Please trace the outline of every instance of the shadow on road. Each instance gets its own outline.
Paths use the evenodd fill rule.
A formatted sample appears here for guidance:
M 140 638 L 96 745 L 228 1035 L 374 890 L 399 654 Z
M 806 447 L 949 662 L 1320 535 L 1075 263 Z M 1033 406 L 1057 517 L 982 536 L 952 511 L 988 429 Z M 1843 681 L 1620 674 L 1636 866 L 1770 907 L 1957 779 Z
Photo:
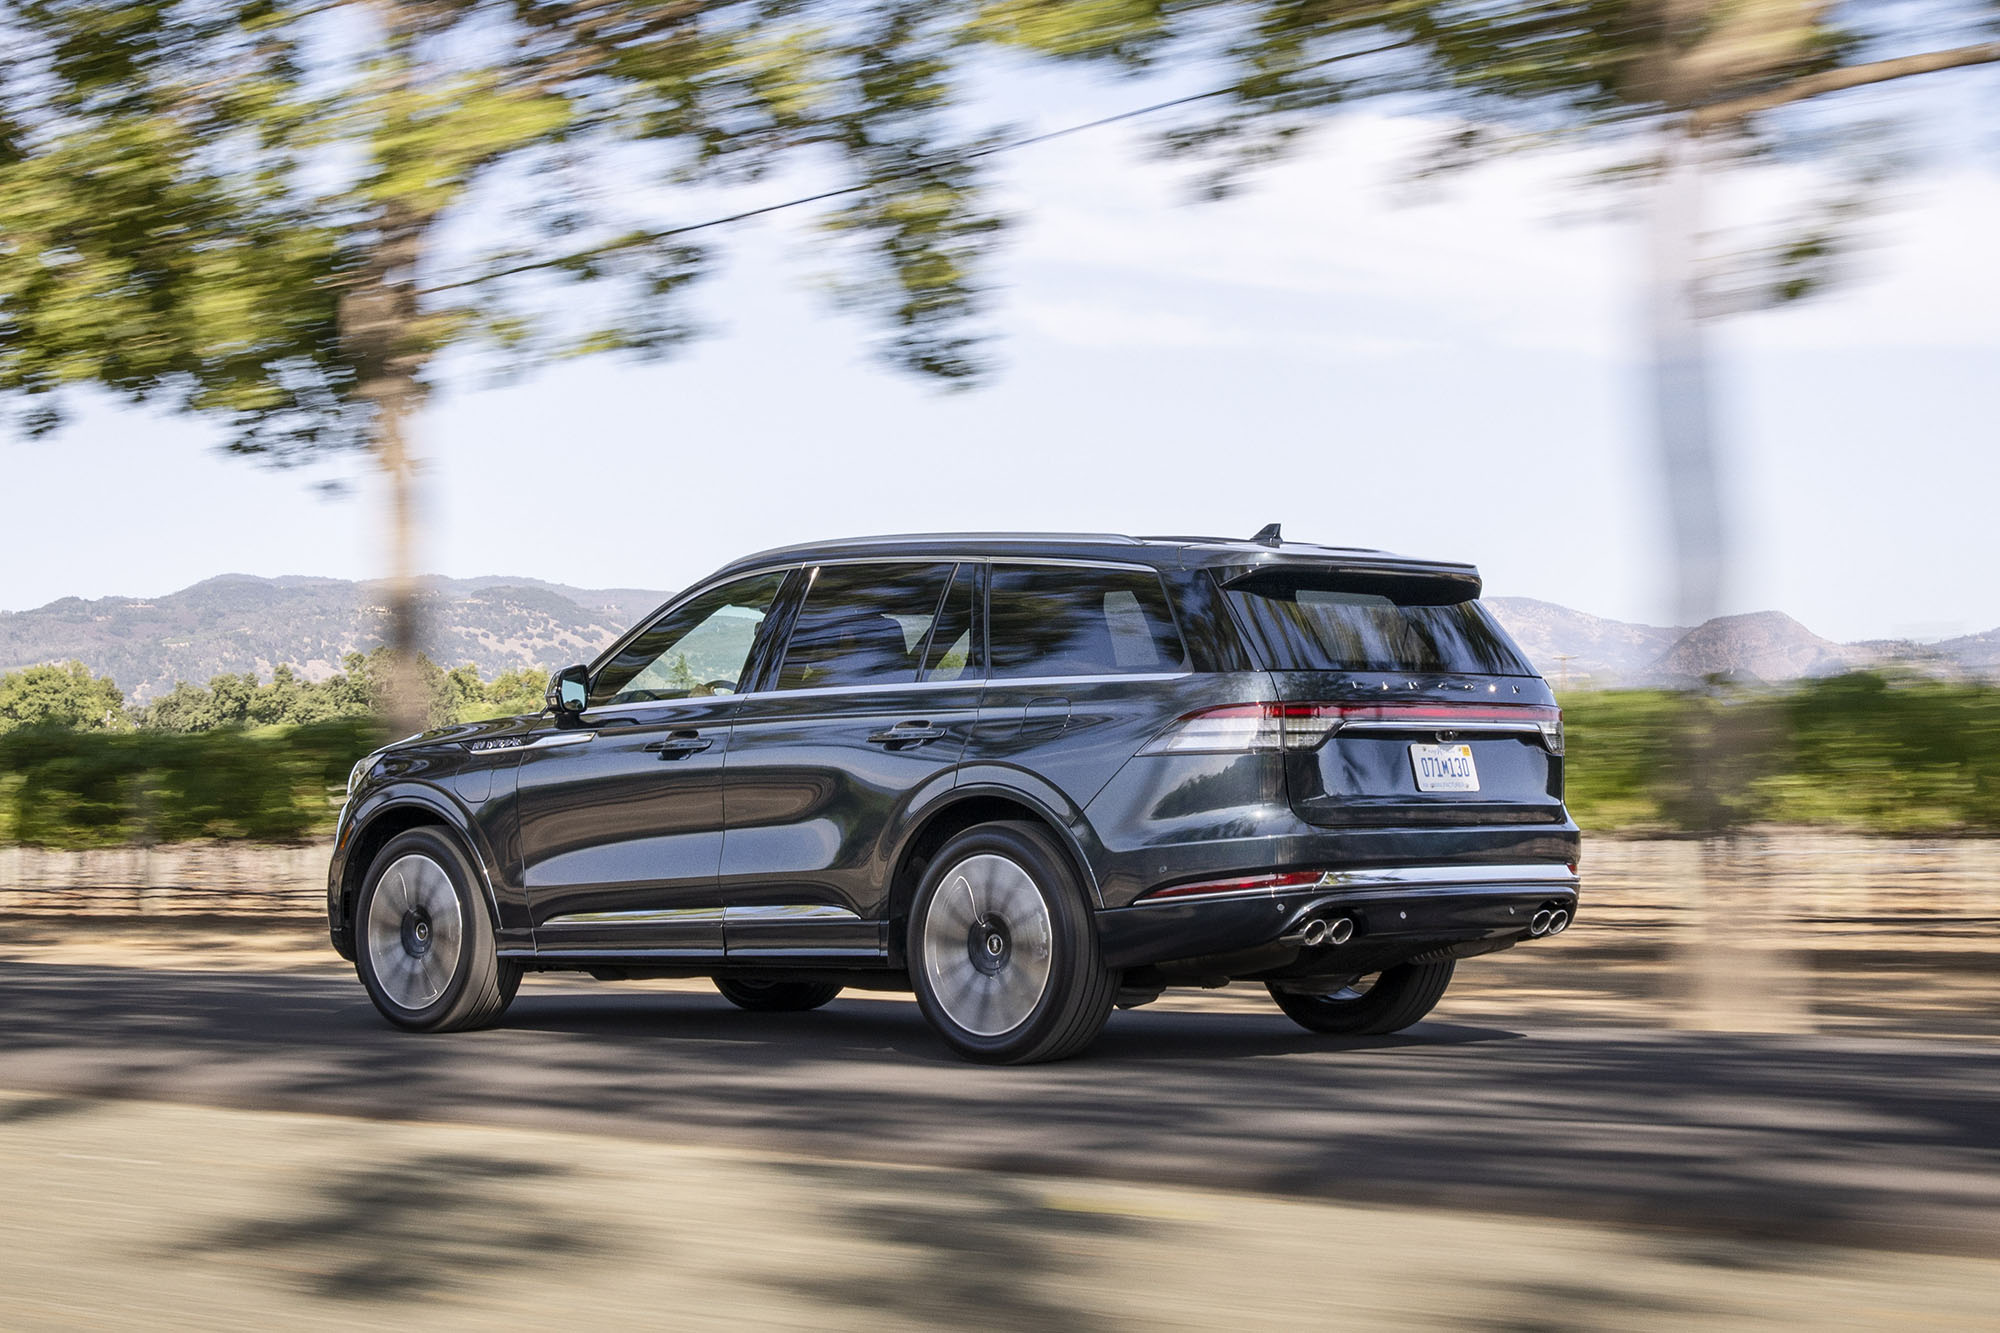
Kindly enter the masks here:
M 1429 1022 L 1393 1039 L 1330 1041 L 1300 1032 L 1279 1014 L 1140 1011 L 1116 1014 L 1099 1047 L 1064 1064 L 995 1070 L 951 1059 L 911 1004 L 855 997 L 805 1015 L 749 1015 L 702 994 L 529 988 L 500 1030 L 420 1037 L 388 1029 L 347 979 L 0 964 L 0 1006 L 9 1015 L 0 1086 L 55 1094 L 131 1096 L 388 1118 L 530 1125 L 847 1158 L 1195 1184 L 1337 1198 L 1525 1211 L 1781 1239 L 1885 1242 L 1958 1250 L 2000 1245 L 2000 1065 L 1986 1044 L 1530 1027 L 1517 1031 Z
M 872 1269 L 830 1280 L 789 1280 L 785 1287 L 827 1313 L 829 1325 L 846 1325 L 836 1310 L 864 1316 L 858 1323 L 905 1322 L 914 1328 L 962 1325 L 973 1311 L 979 1327 L 1062 1331 L 1100 1329 L 1102 1321 L 1051 1291 L 1049 1279 L 1088 1268 L 1081 1256 L 1095 1240 L 1134 1233 L 1140 1224 L 1124 1216 L 1051 1208 L 1034 1188 L 1004 1176 L 957 1178 L 951 1193 L 906 1192 L 885 1198 L 863 1168 L 793 1164 L 786 1167 L 819 1198 L 834 1204 L 825 1221 L 832 1233 L 851 1236 L 872 1249 L 904 1257 L 891 1271 Z
M 441 1289 L 473 1287 L 488 1275 L 565 1267 L 576 1255 L 601 1255 L 610 1241 L 584 1214 L 556 1210 L 548 1202 L 565 1171 L 531 1162 L 470 1154 L 447 1154 L 362 1165 L 312 1181 L 296 1210 L 281 1216 L 241 1220 L 175 1243 L 168 1257 L 213 1260 L 218 1254 L 264 1256 L 281 1276 L 317 1298 L 355 1302 L 385 1301 L 434 1295 Z

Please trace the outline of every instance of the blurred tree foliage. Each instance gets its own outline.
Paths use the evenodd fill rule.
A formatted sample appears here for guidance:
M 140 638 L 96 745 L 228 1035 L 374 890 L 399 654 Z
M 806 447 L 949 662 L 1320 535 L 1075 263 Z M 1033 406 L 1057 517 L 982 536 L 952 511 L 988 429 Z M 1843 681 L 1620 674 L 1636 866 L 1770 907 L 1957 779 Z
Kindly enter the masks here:
M 480 344 L 499 366 L 608 350 L 661 354 L 692 333 L 680 297 L 710 256 L 687 238 L 691 184 L 745 181 L 796 163 L 817 187 L 843 191 L 827 222 L 857 259 L 845 296 L 888 322 L 894 362 L 950 381 L 975 371 L 976 258 L 999 224 L 977 201 L 977 169 L 953 120 L 955 10 L 912 0 L 690 2 L 641 0 L 0 0 L 0 391 L 31 431 L 56 428 L 65 391 L 84 384 L 221 422 L 234 450 L 278 460 L 341 447 L 368 449 L 390 482 L 394 691 L 404 725 L 415 725 L 425 705 L 415 658 L 413 451 L 406 430 L 448 350 Z
M 1175 67 L 1224 72 L 1219 111 L 1182 122 L 1164 136 L 1168 147 L 1206 155 L 1210 191 L 1232 189 L 1245 169 L 1274 160 L 1331 114 L 1370 98 L 1437 115 L 1443 128 L 1421 166 L 1441 171 L 1526 146 L 1588 142 L 1621 148 L 1614 176 L 1647 176 L 1660 164 L 1663 129 L 1705 137 L 1710 160 L 1760 160 L 1778 153 L 1811 156 L 1824 170 L 1823 187 L 1786 214 L 1776 231 L 1734 254 L 1707 277 L 1709 312 L 1809 295 L 1828 279 L 1846 229 L 1888 164 L 1876 121 L 1793 115 L 1786 108 L 1853 88 L 1946 69 L 2000 61 L 2000 4 L 1985 0 L 1890 5 L 1851 0 L 983 0 L 968 29 L 977 39 L 1043 57 L 1142 72 Z

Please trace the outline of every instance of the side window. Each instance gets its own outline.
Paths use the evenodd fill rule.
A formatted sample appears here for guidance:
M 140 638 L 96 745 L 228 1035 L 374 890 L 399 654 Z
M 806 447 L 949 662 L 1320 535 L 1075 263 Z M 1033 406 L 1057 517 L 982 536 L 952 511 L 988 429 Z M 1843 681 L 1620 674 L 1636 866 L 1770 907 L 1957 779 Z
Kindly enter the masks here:
M 597 706 L 734 693 L 761 627 L 786 574 L 780 571 L 730 582 L 668 612 L 600 669 L 590 685 L 589 706 Z
M 1076 567 L 993 566 L 989 635 L 993 677 L 1071 676 L 1174 671 L 1185 667 L 1185 652 L 1158 576 L 1150 572 Z
M 906 682 L 915 682 L 922 652 L 954 568 L 951 564 L 826 565 L 816 569 L 790 636 L 776 686 L 779 690 Z
M 978 565 L 962 563 L 958 568 L 930 636 L 922 679 L 929 681 L 952 681 L 979 675 L 975 639 L 974 601 L 978 588 Z

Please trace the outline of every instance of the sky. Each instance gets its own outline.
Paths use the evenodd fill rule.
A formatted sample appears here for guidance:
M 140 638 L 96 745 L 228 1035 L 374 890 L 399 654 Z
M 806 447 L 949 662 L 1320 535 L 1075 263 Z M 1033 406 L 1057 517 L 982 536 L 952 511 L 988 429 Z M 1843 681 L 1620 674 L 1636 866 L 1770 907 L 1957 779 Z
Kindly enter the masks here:
M 876 330 L 833 307 L 808 217 L 776 218 L 733 230 L 723 273 L 701 285 L 695 307 L 708 335 L 667 363 L 577 362 L 501 388 L 464 384 L 435 396 L 417 428 L 426 471 L 424 568 L 448 575 L 518 574 L 584 586 L 672 589 L 743 553 L 797 541 L 874 532 L 1018 529 L 1245 535 L 1274 520 L 1293 538 L 1474 561 L 1491 595 L 1540 597 L 1595 614 L 1660 625 L 1673 617 L 1661 479 L 1650 452 L 1641 296 L 1646 238 L 1577 180 L 1590 163 L 1572 155 L 1512 156 L 1434 189 L 1412 190 L 1402 171 L 1419 124 L 1351 112 L 1230 201 L 1192 203 L 1183 169 L 1149 158 L 1143 129 L 1114 126 L 1020 151 L 1002 163 L 1003 203 L 1019 217 L 993 271 L 997 372 L 980 388 L 950 392 L 887 368 L 870 351 Z M 1724 611 L 1784 610 L 1828 638 L 1942 637 L 2000 626 L 1993 496 L 2000 492 L 2000 270 L 1990 238 L 2000 207 L 1996 154 L 1941 155 L 1899 179 L 1843 286 L 1822 299 L 1717 325 L 1719 423 L 1733 548 Z M 387 568 L 376 485 L 359 458 L 282 471 L 224 455 L 200 423 L 99 404 L 52 440 L 0 440 L 9 500 L 0 511 L 0 610 L 24 610 L 64 596 L 159 595 L 224 572 L 375 577 Z M 1019 97 L 1023 129 L 1050 129 L 1152 99 L 1141 90 L 1044 79 Z M 1778 165 L 1750 177 L 1718 208 L 1748 215 L 1795 184 Z

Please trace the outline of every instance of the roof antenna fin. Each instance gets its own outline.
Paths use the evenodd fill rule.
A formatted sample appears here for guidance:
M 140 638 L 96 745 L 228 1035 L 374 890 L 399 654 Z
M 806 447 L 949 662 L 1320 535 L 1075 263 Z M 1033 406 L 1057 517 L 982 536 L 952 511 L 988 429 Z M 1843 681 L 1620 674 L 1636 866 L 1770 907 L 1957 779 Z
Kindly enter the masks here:
M 1260 529 L 1251 540 L 1256 543 L 1275 548 L 1282 544 L 1281 527 L 1280 523 L 1271 523 Z

